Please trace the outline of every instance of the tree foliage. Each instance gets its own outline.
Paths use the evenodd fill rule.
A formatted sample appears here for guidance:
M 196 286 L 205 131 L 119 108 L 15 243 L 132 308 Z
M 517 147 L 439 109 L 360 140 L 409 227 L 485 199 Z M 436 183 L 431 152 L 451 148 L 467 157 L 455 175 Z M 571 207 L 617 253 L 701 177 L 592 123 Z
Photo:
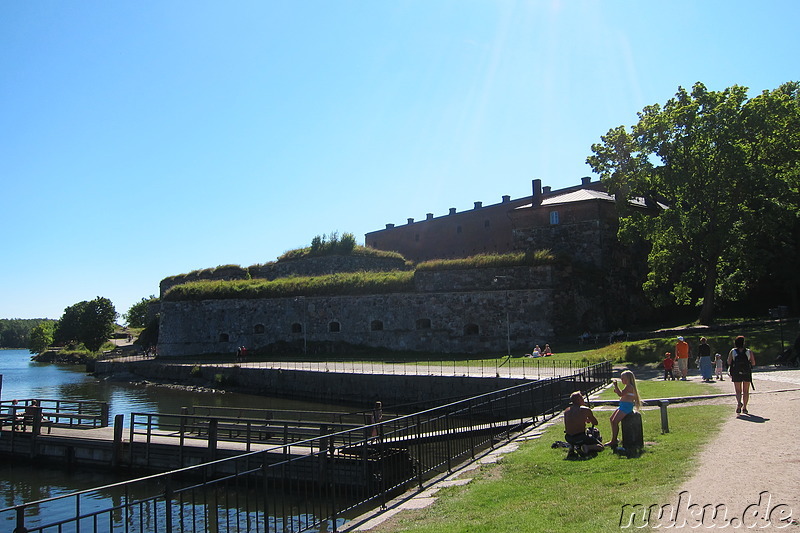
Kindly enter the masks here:
M 34 328 L 40 324 L 47 322 L 53 323 L 53 320 L 40 318 L 34 319 L 18 319 L 0 319 L 0 348 L 26 348 L 29 346 L 30 336 Z
M 54 322 L 50 321 L 46 321 L 40 323 L 31 330 L 30 338 L 28 347 L 31 354 L 39 354 L 47 350 L 48 347 L 53 343 L 54 337 Z
M 138 328 L 145 328 L 148 324 L 148 311 L 150 304 L 158 301 L 158 298 L 154 295 L 152 295 L 148 298 L 142 298 L 141 301 L 134 304 L 130 307 L 127 313 L 123 314 L 123 317 L 129 327 Z
M 648 261 L 649 273 L 643 289 L 658 306 L 669 302 L 702 305 L 699 321 L 705 324 L 712 322 L 716 300 L 739 301 L 778 261 L 798 264 L 798 222 L 800 159 L 800 84 L 791 82 L 748 100 L 746 87 L 734 86 L 721 91 L 710 91 L 701 83 L 695 84 L 690 92 L 682 88 L 663 107 L 658 104 L 645 107 L 629 131 L 623 125 L 610 130 L 592 149 L 594 154 L 586 160 L 607 186 L 619 199 L 644 198 L 652 204 L 663 203 L 654 216 L 626 210 L 627 202 L 620 201 L 620 237 L 625 240 L 641 236 L 651 245 Z M 786 269 L 786 275 L 796 284 L 797 270 Z
M 56 327 L 54 334 L 55 342 L 66 344 L 81 343 L 89 350 L 96 352 L 112 335 L 117 314 L 110 300 L 99 296 L 93 300 L 80 302 L 66 308 Z

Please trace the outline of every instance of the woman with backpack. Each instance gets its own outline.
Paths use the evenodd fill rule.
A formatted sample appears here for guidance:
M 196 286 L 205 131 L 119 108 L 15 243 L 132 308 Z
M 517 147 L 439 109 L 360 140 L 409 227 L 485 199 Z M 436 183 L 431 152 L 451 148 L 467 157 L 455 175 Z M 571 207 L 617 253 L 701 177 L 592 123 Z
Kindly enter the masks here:
M 737 401 L 737 405 L 736 414 L 743 413 L 748 414 L 747 406 L 749 398 L 749 391 L 752 384 L 752 369 L 755 365 L 755 361 L 753 353 L 750 349 L 745 348 L 745 336 L 738 336 L 735 340 L 734 347 L 730 352 L 728 356 L 728 361 L 729 373 L 734 384 Z

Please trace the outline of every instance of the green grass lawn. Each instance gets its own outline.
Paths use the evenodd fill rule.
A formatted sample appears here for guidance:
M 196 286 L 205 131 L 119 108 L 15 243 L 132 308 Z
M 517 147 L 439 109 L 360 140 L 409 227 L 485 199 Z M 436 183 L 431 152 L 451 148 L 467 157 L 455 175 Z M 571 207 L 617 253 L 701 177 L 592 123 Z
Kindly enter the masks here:
M 667 398 L 713 394 L 720 392 L 716 387 L 710 384 L 690 381 L 661 381 L 637 380 L 637 389 L 642 399 Z M 619 399 L 612 386 L 602 391 L 597 398 L 602 400 Z M 617 374 L 614 379 L 619 379 Z
M 563 424 L 557 423 L 539 439 L 522 444 L 519 450 L 505 456 L 500 464 L 482 467 L 472 475 L 474 481 L 466 486 L 446 488 L 437 493 L 439 500 L 424 510 L 402 512 L 379 530 L 397 532 L 499 533 L 540 532 L 604 532 L 618 530 L 623 504 L 663 505 L 669 502 L 682 482 L 692 474 L 694 452 L 713 437 L 729 409 L 723 406 L 670 407 L 670 434 L 661 434 L 659 410 L 643 412 L 645 451 L 641 456 L 629 459 L 606 450 L 587 460 L 566 460 L 567 449 L 550 447 L 555 440 L 563 440 Z M 608 411 L 599 413 L 600 429 L 606 439 L 610 434 Z

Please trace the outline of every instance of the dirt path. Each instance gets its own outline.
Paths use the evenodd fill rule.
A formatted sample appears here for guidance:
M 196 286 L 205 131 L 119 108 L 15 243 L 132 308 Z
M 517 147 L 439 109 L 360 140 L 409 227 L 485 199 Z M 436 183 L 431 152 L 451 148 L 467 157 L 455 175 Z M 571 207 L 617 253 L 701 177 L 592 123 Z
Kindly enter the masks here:
M 671 503 L 673 507 L 665 506 L 659 530 L 671 524 L 675 529 L 708 528 L 751 529 L 762 531 L 800 531 L 800 444 L 794 423 L 800 413 L 800 370 L 783 370 L 764 369 L 754 372 L 755 391 L 751 391 L 748 415 L 735 415 L 736 401 L 733 397 L 716 402 L 730 404 L 730 413 L 716 438 L 702 450 L 687 450 L 687 455 L 698 453 L 698 470 L 678 491 Z M 727 380 L 715 384 L 722 392 L 733 392 L 733 384 Z M 657 525 L 651 517 L 650 526 Z

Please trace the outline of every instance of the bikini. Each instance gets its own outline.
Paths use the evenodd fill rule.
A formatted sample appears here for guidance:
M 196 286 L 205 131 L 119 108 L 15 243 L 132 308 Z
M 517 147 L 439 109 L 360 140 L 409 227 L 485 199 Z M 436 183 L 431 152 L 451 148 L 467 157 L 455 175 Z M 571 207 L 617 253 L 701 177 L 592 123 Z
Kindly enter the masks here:
M 634 408 L 634 402 L 624 401 L 620 400 L 619 404 L 618 409 L 625 414 L 629 414 L 633 412 Z
M 625 414 L 629 414 L 633 412 L 634 408 L 634 401 L 627 401 L 620 399 L 618 408 L 621 412 Z M 636 396 L 632 393 L 626 393 L 625 396 L 634 397 Z

